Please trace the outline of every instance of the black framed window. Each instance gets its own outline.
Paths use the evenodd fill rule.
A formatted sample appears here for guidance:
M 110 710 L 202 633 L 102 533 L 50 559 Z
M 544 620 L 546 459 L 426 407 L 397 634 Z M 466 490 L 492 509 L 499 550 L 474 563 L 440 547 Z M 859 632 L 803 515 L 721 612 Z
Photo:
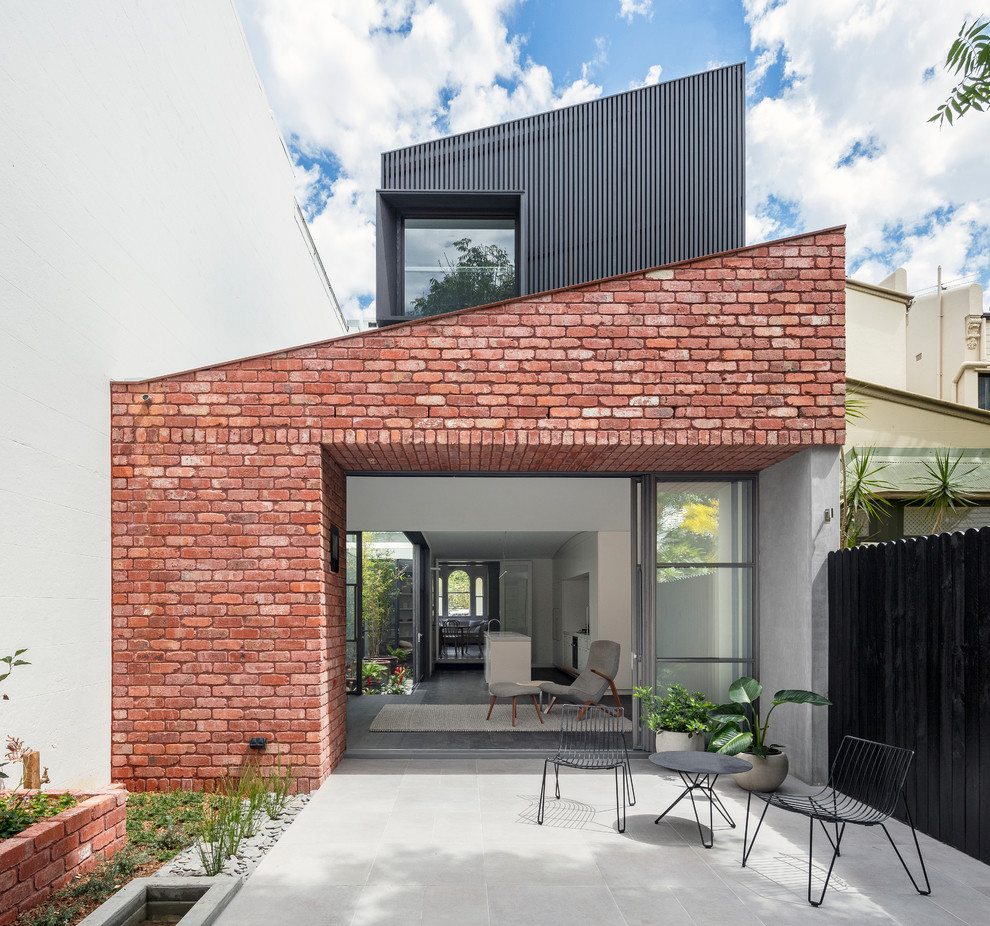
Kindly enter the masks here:
M 403 311 L 406 317 L 421 317 L 450 312 L 512 298 L 517 292 L 516 279 L 517 223 L 513 217 L 480 217 L 456 218 L 445 217 L 407 217 L 403 224 Z
M 986 410 L 990 410 L 990 373 L 981 373 L 978 373 L 978 408 Z

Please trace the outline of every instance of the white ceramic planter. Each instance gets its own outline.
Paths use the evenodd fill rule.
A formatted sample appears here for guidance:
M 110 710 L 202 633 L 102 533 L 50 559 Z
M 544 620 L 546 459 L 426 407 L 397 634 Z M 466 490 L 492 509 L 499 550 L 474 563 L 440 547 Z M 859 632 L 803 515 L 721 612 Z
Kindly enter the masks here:
M 741 752 L 738 757 L 750 762 L 753 766 L 752 770 L 736 774 L 732 777 L 740 787 L 749 791 L 771 792 L 779 788 L 786 778 L 789 770 L 789 763 L 785 753 L 781 752 L 764 758 Z
M 692 735 L 687 733 L 675 732 L 663 730 L 655 733 L 655 752 L 674 751 L 703 751 L 705 747 L 705 735 Z

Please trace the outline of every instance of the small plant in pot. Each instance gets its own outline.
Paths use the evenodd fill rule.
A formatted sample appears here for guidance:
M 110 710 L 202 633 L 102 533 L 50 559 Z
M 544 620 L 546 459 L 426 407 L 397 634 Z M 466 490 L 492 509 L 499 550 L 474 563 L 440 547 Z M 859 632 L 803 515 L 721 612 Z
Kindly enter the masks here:
M 752 678 L 744 676 L 733 682 L 729 689 L 730 703 L 718 707 L 712 713 L 712 719 L 717 725 L 710 742 L 709 751 L 739 756 L 752 763 L 754 769 L 733 776 L 737 783 L 746 790 L 766 792 L 774 791 L 782 784 L 788 773 L 788 760 L 781 744 L 769 742 L 769 724 L 772 713 L 780 704 L 807 704 L 813 706 L 829 706 L 832 702 L 822 695 L 803 689 L 784 689 L 775 693 L 772 704 L 762 721 L 755 703 L 764 690 L 759 682 Z
M 690 693 L 682 684 L 672 684 L 666 696 L 659 696 L 652 688 L 640 687 L 634 688 L 634 694 L 641 702 L 644 722 L 656 733 L 656 751 L 705 750 L 705 736 L 711 729 L 710 713 L 716 706 L 701 692 Z

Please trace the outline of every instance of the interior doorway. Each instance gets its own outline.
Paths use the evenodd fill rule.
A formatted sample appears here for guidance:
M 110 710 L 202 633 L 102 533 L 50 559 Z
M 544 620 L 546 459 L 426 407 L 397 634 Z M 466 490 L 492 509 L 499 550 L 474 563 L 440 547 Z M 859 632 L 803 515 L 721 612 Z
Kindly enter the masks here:
M 394 750 L 427 748 L 431 737 L 373 732 L 369 728 L 389 702 L 455 705 L 490 703 L 485 662 L 506 634 L 524 638 L 529 651 L 523 679 L 567 683 L 583 668 L 592 639 L 610 639 L 621 644 L 621 668 L 615 682 L 628 704 L 632 681 L 630 670 L 633 634 L 630 479 L 617 477 L 348 476 L 348 551 L 357 551 L 354 537 L 387 536 L 395 543 L 404 542 L 413 582 L 407 597 L 413 602 L 411 632 L 398 634 L 398 624 L 385 635 L 411 650 L 410 685 L 402 696 L 393 688 L 385 694 L 352 685 L 348 708 L 348 751 Z M 483 730 L 431 738 L 437 748 L 546 748 L 548 742 L 541 732 L 486 734 Z M 359 631 L 349 626 L 348 661 L 357 660 Z M 347 600 L 360 608 L 356 564 L 353 570 L 355 585 Z

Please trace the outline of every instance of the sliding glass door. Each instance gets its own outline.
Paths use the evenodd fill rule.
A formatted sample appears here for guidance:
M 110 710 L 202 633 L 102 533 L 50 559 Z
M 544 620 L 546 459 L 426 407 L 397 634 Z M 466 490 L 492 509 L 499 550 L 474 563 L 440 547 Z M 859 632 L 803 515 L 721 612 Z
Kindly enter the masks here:
M 739 675 L 753 675 L 755 660 L 755 610 L 756 580 L 754 488 L 753 479 L 713 480 L 694 479 L 673 481 L 655 480 L 655 581 L 653 599 L 656 688 L 662 692 L 671 684 L 681 683 L 692 691 L 700 690 L 717 704 L 726 701 L 728 685 Z

